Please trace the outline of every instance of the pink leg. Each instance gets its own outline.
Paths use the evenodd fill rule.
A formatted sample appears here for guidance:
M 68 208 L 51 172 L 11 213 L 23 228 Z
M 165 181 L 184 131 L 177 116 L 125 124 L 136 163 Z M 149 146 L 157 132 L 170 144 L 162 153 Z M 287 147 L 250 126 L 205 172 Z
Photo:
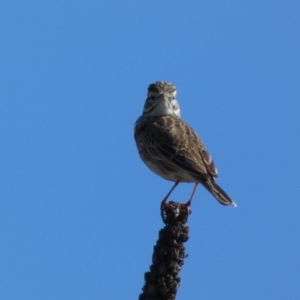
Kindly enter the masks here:
M 191 196 L 189 200 L 186 204 L 187 206 L 191 206 L 191 204 L 192 200 L 197 188 L 198 184 L 199 183 L 195 183 L 195 185 L 192 192 Z
M 161 215 L 164 222 L 164 207 L 168 206 L 168 202 L 167 204 L 166 202 L 168 198 L 179 183 L 181 181 L 179 181 L 175 182 L 175 183 L 171 189 L 162 201 L 161 204 Z
M 175 183 L 171 189 L 162 201 L 161 203 L 163 206 L 166 202 L 168 198 L 179 183 L 181 181 L 179 181 L 175 182 Z

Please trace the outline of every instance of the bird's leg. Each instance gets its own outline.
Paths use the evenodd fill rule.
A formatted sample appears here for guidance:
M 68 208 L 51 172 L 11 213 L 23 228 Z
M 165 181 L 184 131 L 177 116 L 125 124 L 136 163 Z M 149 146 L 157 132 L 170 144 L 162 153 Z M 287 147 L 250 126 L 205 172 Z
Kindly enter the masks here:
M 195 183 L 195 186 L 194 187 L 190 198 L 186 204 L 186 206 L 189 206 L 187 207 L 191 206 L 191 204 L 192 200 L 197 188 L 198 184 L 199 183 Z
M 163 221 L 164 219 L 164 212 L 163 214 L 164 207 L 168 205 L 166 202 L 168 198 L 179 183 L 180 182 L 178 179 L 178 182 L 177 180 L 171 189 L 162 201 L 161 204 L 161 214 Z
M 168 198 L 179 183 L 181 181 L 176 181 L 172 188 L 171 189 L 162 201 L 161 204 L 162 205 L 164 205 L 166 202 Z

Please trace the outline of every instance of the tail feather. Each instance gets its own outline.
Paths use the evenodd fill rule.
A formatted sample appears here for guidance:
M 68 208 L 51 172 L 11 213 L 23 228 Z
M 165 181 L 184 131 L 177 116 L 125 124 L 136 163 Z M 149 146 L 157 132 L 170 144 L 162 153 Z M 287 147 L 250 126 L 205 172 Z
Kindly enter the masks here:
M 214 181 L 210 180 L 203 183 L 202 183 L 207 190 L 223 205 L 231 205 L 235 207 L 237 206 L 235 202 L 230 198 L 222 188 L 217 185 Z

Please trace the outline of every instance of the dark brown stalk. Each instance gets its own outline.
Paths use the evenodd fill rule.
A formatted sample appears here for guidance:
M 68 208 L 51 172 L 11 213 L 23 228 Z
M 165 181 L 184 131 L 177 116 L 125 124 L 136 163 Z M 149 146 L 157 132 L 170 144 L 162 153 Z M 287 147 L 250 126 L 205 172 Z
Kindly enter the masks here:
M 145 273 L 145 283 L 143 289 L 143 293 L 139 295 L 139 300 L 175 300 L 180 281 L 179 273 L 186 257 L 184 244 L 189 238 L 189 228 L 186 224 L 188 219 L 188 215 L 191 213 L 190 208 L 186 205 L 173 202 L 169 202 L 164 208 L 165 215 L 164 217 L 165 227 L 159 231 L 159 238 L 154 248 L 152 259 L 152 264 L 150 267 L 150 271 Z

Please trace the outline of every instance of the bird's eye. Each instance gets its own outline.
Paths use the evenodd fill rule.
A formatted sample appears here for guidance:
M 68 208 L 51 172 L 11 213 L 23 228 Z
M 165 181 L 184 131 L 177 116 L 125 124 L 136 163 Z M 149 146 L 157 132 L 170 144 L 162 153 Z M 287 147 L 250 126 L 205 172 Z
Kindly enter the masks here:
M 154 100 L 155 97 L 153 95 L 149 97 L 151 98 L 149 99 Z

